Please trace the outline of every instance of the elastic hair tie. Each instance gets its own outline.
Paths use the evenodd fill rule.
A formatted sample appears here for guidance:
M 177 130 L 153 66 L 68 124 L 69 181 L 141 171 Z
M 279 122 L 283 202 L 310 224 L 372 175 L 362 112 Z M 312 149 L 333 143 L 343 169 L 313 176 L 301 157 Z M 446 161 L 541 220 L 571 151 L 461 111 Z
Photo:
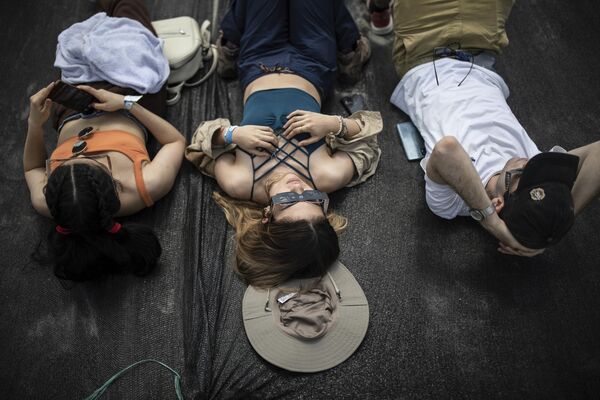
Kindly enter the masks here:
M 60 234 L 64 235 L 68 235 L 72 232 L 70 229 L 62 227 L 63 226 L 57 225 L 56 224 L 55 230 Z
M 121 230 L 122 226 L 120 223 L 116 222 L 115 221 L 113 225 L 109 230 L 108 228 L 108 233 L 112 234 L 116 234 L 117 233 Z

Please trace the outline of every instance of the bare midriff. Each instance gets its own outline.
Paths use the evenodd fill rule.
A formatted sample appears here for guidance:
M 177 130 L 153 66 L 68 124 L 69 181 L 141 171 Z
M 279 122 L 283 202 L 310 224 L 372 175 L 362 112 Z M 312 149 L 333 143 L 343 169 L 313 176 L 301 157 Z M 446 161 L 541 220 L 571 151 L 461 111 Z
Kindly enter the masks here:
M 67 122 L 63 127 L 60 133 L 57 144 L 59 145 L 66 140 L 77 135 L 81 130 L 87 127 L 94 127 L 96 131 L 123 131 L 138 136 L 145 143 L 145 135 L 139 125 L 126 116 L 119 113 L 109 113 L 88 119 L 79 119 Z
M 296 88 L 304 91 L 313 97 L 320 105 L 321 101 L 319 93 L 313 84 L 300 76 L 288 73 L 271 73 L 260 77 L 251 82 L 246 88 L 244 94 L 244 104 L 247 99 L 252 93 L 264 90 L 288 88 Z

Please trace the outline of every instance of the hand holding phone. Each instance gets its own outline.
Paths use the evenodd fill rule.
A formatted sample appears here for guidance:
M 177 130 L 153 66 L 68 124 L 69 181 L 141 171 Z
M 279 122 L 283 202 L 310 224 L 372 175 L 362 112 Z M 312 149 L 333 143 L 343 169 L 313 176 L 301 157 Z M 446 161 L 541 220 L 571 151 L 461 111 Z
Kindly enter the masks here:
M 61 81 L 57 81 L 48 96 L 51 100 L 66 107 L 77 111 L 82 112 L 91 106 L 92 103 L 98 101 L 95 97 L 88 93 Z
M 30 97 L 30 106 L 29 110 L 28 123 L 31 125 L 41 126 L 47 121 L 50 116 L 52 105 L 52 101 L 48 97 L 48 95 L 52 90 L 56 82 L 51 82 L 49 85 L 43 88 L 36 93 Z

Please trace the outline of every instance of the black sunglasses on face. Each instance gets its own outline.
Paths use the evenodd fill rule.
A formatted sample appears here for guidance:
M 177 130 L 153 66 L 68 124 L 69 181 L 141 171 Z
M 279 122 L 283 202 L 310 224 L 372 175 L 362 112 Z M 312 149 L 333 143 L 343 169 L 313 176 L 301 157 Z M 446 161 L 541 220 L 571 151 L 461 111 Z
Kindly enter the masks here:
M 306 190 L 300 194 L 293 192 L 285 192 L 274 195 L 271 199 L 271 210 L 275 205 L 279 205 L 281 209 L 285 209 L 299 202 L 306 202 L 319 205 L 322 207 L 324 213 L 326 213 L 328 208 L 329 199 L 327 194 L 318 190 Z

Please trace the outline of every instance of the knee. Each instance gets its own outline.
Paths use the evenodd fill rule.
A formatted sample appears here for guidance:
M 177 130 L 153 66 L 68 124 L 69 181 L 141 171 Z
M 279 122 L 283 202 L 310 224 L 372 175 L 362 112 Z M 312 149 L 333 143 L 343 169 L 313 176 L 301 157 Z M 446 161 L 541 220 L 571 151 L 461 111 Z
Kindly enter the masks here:
M 440 155 L 445 155 L 452 154 L 462 147 L 461 146 L 457 139 L 453 136 L 445 136 L 435 144 L 432 154 Z

